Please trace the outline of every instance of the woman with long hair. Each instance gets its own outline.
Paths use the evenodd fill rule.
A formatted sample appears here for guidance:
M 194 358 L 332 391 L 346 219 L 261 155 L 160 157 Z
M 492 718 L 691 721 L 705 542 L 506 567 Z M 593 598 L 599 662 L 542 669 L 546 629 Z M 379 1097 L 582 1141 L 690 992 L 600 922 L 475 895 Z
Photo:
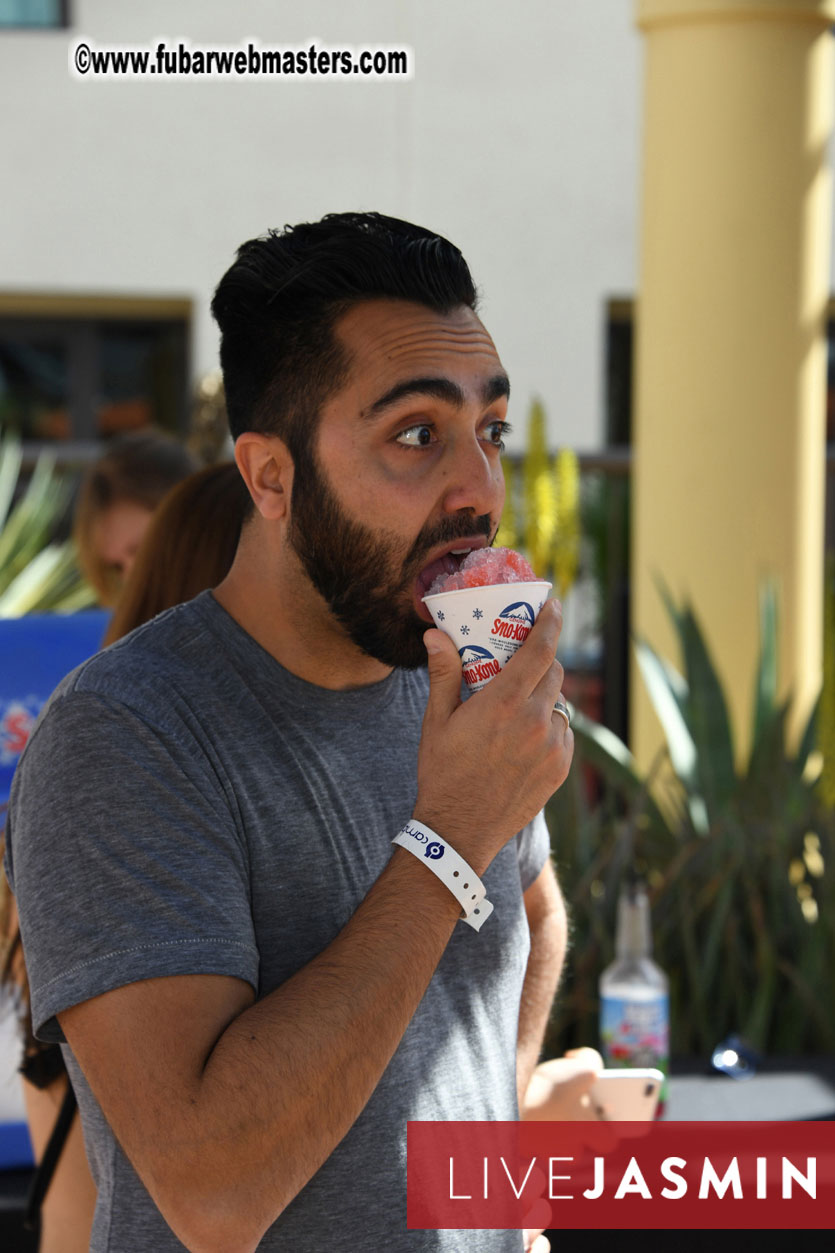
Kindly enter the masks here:
M 145 430 L 118 436 L 108 443 L 101 455 L 89 466 L 82 480 L 74 515 L 73 530 L 80 568 L 103 606 L 110 607 L 116 603 L 154 511 L 169 491 L 197 469 L 194 459 L 184 446 L 172 436 L 155 430 Z

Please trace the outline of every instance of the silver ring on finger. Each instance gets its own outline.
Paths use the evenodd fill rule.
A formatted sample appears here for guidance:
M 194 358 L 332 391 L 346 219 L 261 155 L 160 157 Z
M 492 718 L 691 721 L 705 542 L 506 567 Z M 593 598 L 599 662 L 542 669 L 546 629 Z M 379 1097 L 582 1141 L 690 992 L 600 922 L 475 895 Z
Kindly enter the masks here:
M 558 698 L 554 705 L 553 711 L 561 716 L 565 721 L 567 729 L 570 726 L 570 716 L 567 704 L 562 698 Z

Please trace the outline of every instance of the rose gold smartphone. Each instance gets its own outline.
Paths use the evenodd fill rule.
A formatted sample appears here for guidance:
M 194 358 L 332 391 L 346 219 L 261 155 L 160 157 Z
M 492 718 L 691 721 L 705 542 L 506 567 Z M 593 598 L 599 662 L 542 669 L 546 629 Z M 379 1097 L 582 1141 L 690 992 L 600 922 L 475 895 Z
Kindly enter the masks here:
M 609 1121 L 650 1121 L 654 1116 L 664 1078 L 660 1070 L 652 1068 L 625 1068 L 602 1070 L 588 1094 L 598 1119 Z

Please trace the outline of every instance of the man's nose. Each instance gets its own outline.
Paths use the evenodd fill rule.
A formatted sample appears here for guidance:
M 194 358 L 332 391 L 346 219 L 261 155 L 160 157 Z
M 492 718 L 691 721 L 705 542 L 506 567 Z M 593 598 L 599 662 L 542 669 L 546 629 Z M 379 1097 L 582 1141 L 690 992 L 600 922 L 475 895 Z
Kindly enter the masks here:
M 471 510 L 477 515 L 489 514 L 497 519 L 504 504 L 504 479 L 499 458 L 496 452 L 490 452 L 478 438 L 457 441 L 450 449 L 443 468 L 447 480 L 443 489 L 442 503 L 445 512 L 452 513 Z

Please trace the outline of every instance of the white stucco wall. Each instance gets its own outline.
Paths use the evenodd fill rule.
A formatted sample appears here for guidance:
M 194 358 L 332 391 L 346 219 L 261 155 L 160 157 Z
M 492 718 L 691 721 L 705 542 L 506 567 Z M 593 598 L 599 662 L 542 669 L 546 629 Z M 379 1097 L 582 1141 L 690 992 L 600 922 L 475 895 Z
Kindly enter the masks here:
M 532 0 L 513 6 L 486 5 L 480 0 L 349 0 L 338 6 L 327 0 L 253 0 L 237 6 L 216 0 L 148 0 L 138 7 L 106 0 L 71 0 L 72 28 L 66 32 L 0 32 L 0 110 L 4 152 L 0 214 L 0 290 L 186 295 L 197 301 L 192 362 L 196 375 L 216 365 L 217 336 L 207 310 L 211 291 L 241 241 L 270 227 L 344 208 L 377 208 L 436 228 L 461 246 L 484 293 L 483 314 L 512 377 L 518 440 L 530 396 L 541 393 L 548 409 L 552 442 L 595 448 L 603 438 L 603 319 L 607 297 L 633 293 L 635 287 L 641 49 L 628 0 Z M 275 47 L 317 39 L 322 45 L 407 44 L 414 50 L 415 74 L 410 82 L 362 80 L 77 80 L 68 73 L 67 46 L 81 35 L 99 44 L 237 43 L 250 37 Z

